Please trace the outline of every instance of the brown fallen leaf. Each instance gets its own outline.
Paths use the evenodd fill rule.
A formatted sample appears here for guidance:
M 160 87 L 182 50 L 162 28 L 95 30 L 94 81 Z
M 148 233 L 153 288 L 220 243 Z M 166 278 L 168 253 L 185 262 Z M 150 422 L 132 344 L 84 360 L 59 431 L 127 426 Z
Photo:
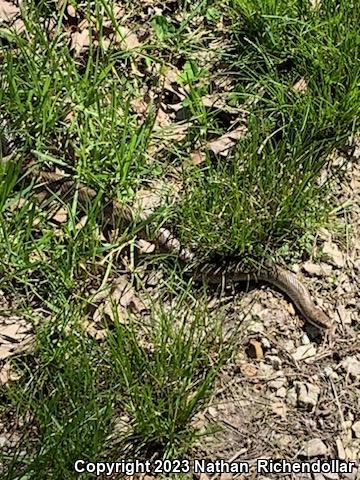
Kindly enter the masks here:
M 93 299 L 93 303 L 101 301 L 100 305 L 98 306 L 93 315 L 92 321 L 88 325 L 86 329 L 89 334 L 95 336 L 95 338 L 102 338 L 106 333 L 105 325 L 103 325 L 103 320 L 106 315 L 113 321 L 117 320 L 121 323 L 126 323 L 128 318 L 127 313 L 128 309 L 133 313 L 140 313 L 146 309 L 146 307 L 142 301 L 137 295 L 135 290 L 129 282 L 127 275 L 124 275 L 115 280 L 112 285 L 105 290 L 96 294 Z
M 12 365 L 8 362 L 7 362 L 2 366 L 0 366 L 0 385 L 4 385 L 10 382 L 11 381 L 15 381 L 19 379 L 20 377 L 21 376 L 12 369 Z
M 68 218 L 68 212 L 66 208 L 62 207 L 60 207 L 55 213 L 52 217 L 53 218 L 51 219 L 60 224 L 66 223 Z
M 89 47 L 90 43 L 90 33 L 89 29 L 86 28 L 81 31 L 77 31 L 72 34 L 71 39 L 71 44 L 70 49 L 74 51 L 74 55 L 76 58 Z
M 154 243 L 151 243 L 143 239 L 139 239 L 136 243 L 140 253 L 142 254 L 146 254 L 153 253 L 155 249 L 156 248 Z
M 4 0 L 0 0 L 0 23 L 5 22 L 9 23 L 13 21 L 20 13 L 20 11 L 19 7 L 15 6 L 14 4 Z
M 123 6 L 118 5 L 113 7 L 113 12 L 114 18 L 119 20 L 120 19 L 124 16 L 126 12 Z
M 13 347 L 14 346 L 10 344 L 2 345 L 0 343 L 0 360 L 4 360 L 14 354 L 12 352 Z
M 230 150 L 236 143 L 239 139 L 243 138 L 247 132 L 247 128 L 243 124 L 234 130 L 225 134 L 218 138 L 209 142 L 206 147 L 216 155 L 227 156 Z
M 264 359 L 264 355 L 261 343 L 258 341 L 254 339 L 250 339 L 249 342 L 248 350 L 248 354 L 251 358 L 255 358 L 257 360 L 262 360 Z
M 258 371 L 257 367 L 255 365 L 247 363 L 248 364 L 245 364 L 240 366 L 240 370 L 243 375 L 247 377 L 253 377 L 257 375 Z
M 146 215 L 150 215 L 161 203 L 161 198 L 155 191 L 148 189 L 141 189 L 136 192 L 136 194 L 133 206 L 136 211 Z
M 14 319 L 14 323 L 0 325 L 0 342 L 5 343 L 17 343 L 21 341 L 31 330 L 31 326 L 26 325 L 17 323 L 17 319 Z
M 11 30 L 17 34 L 18 34 L 22 33 L 25 29 L 25 25 L 22 19 L 21 18 L 17 18 L 12 24 L 10 28 Z
M 202 163 L 206 160 L 206 155 L 205 153 L 198 150 L 193 152 L 190 155 L 190 157 L 192 164 L 196 166 L 201 164 Z
M 139 41 L 135 33 L 132 32 L 129 28 L 125 27 L 120 27 L 118 33 L 117 31 L 115 39 L 117 44 L 119 44 L 120 48 L 124 50 L 128 50 L 136 48 L 140 45 Z

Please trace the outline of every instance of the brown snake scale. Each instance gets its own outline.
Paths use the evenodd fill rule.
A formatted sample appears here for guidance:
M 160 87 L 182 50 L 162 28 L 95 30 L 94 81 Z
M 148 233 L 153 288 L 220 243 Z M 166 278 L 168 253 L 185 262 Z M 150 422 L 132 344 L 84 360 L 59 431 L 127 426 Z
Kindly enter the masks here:
M 324 312 L 315 305 L 306 287 L 296 277 L 293 273 L 277 265 L 263 267 L 257 271 L 246 273 L 240 270 L 238 265 L 226 268 L 210 263 L 188 272 L 194 280 L 202 280 L 209 284 L 226 284 L 236 282 L 268 283 L 274 286 L 289 297 L 299 311 L 307 321 L 318 328 L 325 329 L 331 328 L 332 322 Z M 76 188 L 80 202 L 85 202 L 96 198 L 97 192 L 93 189 L 84 185 L 76 183 L 73 179 L 53 173 L 43 171 L 32 175 L 42 182 L 38 188 L 52 192 L 56 191 L 65 194 Z M 183 262 L 188 263 L 195 259 L 195 254 L 188 249 L 183 247 L 168 229 L 160 228 L 155 242 L 159 247 L 176 253 Z M 143 214 L 135 216 L 131 208 L 115 200 L 111 204 L 111 214 L 123 219 L 128 222 L 141 221 L 146 221 L 149 217 Z M 139 232 L 141 237 L 146 239 L 146 233 L 144 229 Z

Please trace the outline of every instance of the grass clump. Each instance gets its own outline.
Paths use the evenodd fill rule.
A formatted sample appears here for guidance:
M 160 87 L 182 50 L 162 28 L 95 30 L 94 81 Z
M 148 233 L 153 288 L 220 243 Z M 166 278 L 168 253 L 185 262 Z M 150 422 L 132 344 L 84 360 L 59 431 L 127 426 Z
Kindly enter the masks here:
M 235 88 L 230 94 L 232 105 L 246 106 L 248 133 L 227 158 L 211 159 L 199 173 L 198 167 L 187 171 L 187 188 L 183 203 L 179 209 L 178 220 L 184 241 L 190 243 L 204 254 L 248 255 L 258 260 L 267 255 L 281 257 L 285 253 L 284 242 L 298 251 L 308 244 L 318 225 L 325 221 L 329 205 L 325 201 L 328 185 L 319 183 L 319 175 L 328 160 L 329 153 L 346 142 L 359 126 L 360 99 L 359 88 L 360 76 L 359 57 L 360 39 L 357 26 L 360 10 L 356 2 L 322 2 L 316 10 L 310 2 L 299 0 L 287 2 L 233 0 L 227 11 L 230 19 L 233 47 L 224 59 L 230 66 Z
M 92 459 L 100 457 L 106 450 L 106 437 L 109 431 L 113 410 L 113 395 L 102 378 L 97 343 L 87 339 L 73 326 L 73 332 L 67 331 L 66 325 L 79 319 L 79 312 L 69 311 L 55 326 L 53 322 L 46 327 L 39 330 L 34 355 L 25 357 L 23 361 L 17 361 L 16 366 L 22 373 L 21 382 L 3 388 L 3 393 L 7 398 L 7 411 L 3 412 L 4 418 L 11 416 L 23 424 L 23 433 L 13 455 L 3 453 L 2 460 L 6 468 L 1 476 L 7 480 L 19 478 L 36 479 L 74 479 L 73 463 L 80 458 Z
M 107 340 L 101 345 L 83 334 L 81 309 L 68 307 L 62 316 L 37 329 L 37 341 L 34 353 L 13 363 L 23 373 L 20 382 L 1 388 L 4 408 L 1 412 L 4 418 L 12 416 L 23 425 L 23 433 L 14 455 L 4 454 L 0 457 L 6 466 L 6 473 L 1 477 L 8 480 L 18 478 L 37 479 L 54 478 L 71 479 L 76 478 L 73 468 L 76 459 L 92 461 L 104 458 L 115 462 L 133 454 L 145 459 L 154 453 L 163 458 L 186 454 L 200 436 L 210 432 L 199 432 L 191 423 L 195 416 L 209 401 L 217 374 L 231 353 L 230 344 L 223 344 L 219 322 L 211 322 L 205 310 L 195 307 L 192 316 L 179 304 L 167 312 L 154 307 L 147 325 L 140 325 L 130 318 L 128 324 L 121 324 L 118 318 L 108 331 Z M 190 301 L 185 293 L 182 301 Z
M 195 305 L 191 313 L 179 303 L 169 313 L 158 307 L 153 310 L 152 326 L 140 327 L 132 322 L 127 326 L 115 321 L 115 329 L 109 337 L 109 354 L 108 365 L 113 377 L 118 379 L 117 393 L 118 405 L 130 418 L 130 430 L 123 440 L 140 452 L 149 454 L 162 451 L 164 458 L 176 458 L 186 453 L 197 440 L 199 433 L 191 424 L 192 419 L 207 403 L 213 391 L 214 382 L 219 370 L 229 357 L 231 350 L 228 343 L 223 344 L 220 323 L 209 318 L 204 310 Z

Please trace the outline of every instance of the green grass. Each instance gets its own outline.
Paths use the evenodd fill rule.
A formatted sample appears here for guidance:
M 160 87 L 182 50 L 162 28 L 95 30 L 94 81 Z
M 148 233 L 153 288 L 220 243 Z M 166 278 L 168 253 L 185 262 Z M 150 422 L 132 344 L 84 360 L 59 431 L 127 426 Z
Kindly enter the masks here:
M 231 354 L 232 342 L 223 343 L 220 324 L 207 312 L 197 290 L 181 281 L 179 266 L 164 254 L 135 261 L 136 225 L 124 229 L 113 239 L 101 237 L 107 196 L 131 203 L 137 190 L 150 187 L 155 180 L 184 185 L 176 204 L 171 198 L 166 209 L 160 210 L 148 230 L 153 235 L 162 224 L 170 224 L 185 244 L 191 246 L 201 258 L 240 255 L 248 265 L 268 257 L 285 262 L 310 252 L 316 229 L 326 223 L 329 211 L 328 184 L 318 187 L 319 174 L 333 149 L 343 145 L 349 136 L 358 130 L 360 99 L 358 3 L 324 0 L 320 9 L 311 9 L 307 1 L 218 0 L 183 3 L 144 21 L 151 31 L 134 50 L 100 46 L 110 27 L 119 32 L 118 22 L 110 13 L 110 2 L 90 1 L 78 7 L 78 16 L 92 19 L 90 48 L 75 59 L 65 32 L 71 25 L 65 6 L 58 11 L 48 2 L 31 2 L 23 15 L 27 34 L 16 35 L 0 29 L 0 125 L 7 125 L 2 133 L 15 137 L 17 153 L 11 162 L 0 163 L 0 289 L 13 305 L 2 312 L 3 316 L 19 315 L 34 323 L 37 341 L 35 351 L 13 362 L 23 374 L 19 381 L 1 388 L 0 420 L 23 422 L 23 436 L 15 454 L 5 454 L 5 479 L 75 478 L 71 466 L 77 457 L 92 460 L 102 457 L 116 461 L 130 451 L 145 456 L 156 451 L 163 456 L 189 455 L 201 432 L 192 429 L 192 420 L 208 403 L 217 374 Z M 107 321 L 107 341 L 99 343 L 84 333 L 83 324 L 93 313 L 92 297 L 126 271 L 125 255 L 136 263 L 128 280 L 146 293 L 139 276 L 143 265 L 162 271 L 165 279 L 159 300 L 151 302 L 150 316 L 129 316 L 126 323 Z M 49 198 L 40 205 L 34 200 L 35 185 L 21 169 L 32 162 L 45 169 L 59 168 L 99 191 L 97 200 L 81 206 L 76 195 L 67 199 Z M 189 125 L 183 139 L 171 138 L 172 124 L 165 133 L 157 129 L 156 116 L 163 100 L 172 95 L 164 90 L 164 73 L 179 71 L 174 87 L 182 92 L 181 118 Z M 224 157 L 216 157 L 206 149 L 206 143 L 233 128 L 239 118 L 230 108 L 245 111 L 248 134 Z M 136 29 L 144 26 L 138 14 L 141 4 L 128 4 L 126 25 Z M 222 93 L 224 108 L 203 106 L 202 97 Z M 206 152 L 206 161 L 195 168 L 189 161 L 190 153 L 200 147 Z M 52 218 L 53 206 L 61 204 L 67 210 L 67 219 L 58 225 Z M 134 100 L 148 98 L 147 113 L 138 112 Z M 49 37 L 44 16 L 55 20 L 56 30 Z M 127 418 L 120 436 L 114 433 L 114 424 L 121 418 Z M 302 78 L 306 83 L 306 91 L 298 92 L 292 88 Z

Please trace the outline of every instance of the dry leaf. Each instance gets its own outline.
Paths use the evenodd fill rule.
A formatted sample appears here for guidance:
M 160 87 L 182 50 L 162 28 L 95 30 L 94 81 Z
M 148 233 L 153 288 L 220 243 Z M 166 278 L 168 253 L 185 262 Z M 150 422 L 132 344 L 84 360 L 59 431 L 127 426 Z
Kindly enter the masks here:
M 25 25 L 22 19 L 21 18 L 17 18 L 15 21 L 11 26 L 11 31 L 16 32 L 14 33 L 18 34 L 22 33 L 25 29 Z
M 13 345 L 9 344 L 3 345 L 0 344 L 0 361 L 5 359 L 13 355 L 12 348 L 13 350 Z
M 264 355 L 261 343 L 258 341 L 254 339 L 250 339 L 249 342 L 249 346 L 251 350 L 249 354 L 250 357 L 258 360 L 262 360 L 264 359 Z
M 287 412 L 287 406 L 282 402 L 276 402 L 271 405 L 271 406 L 273 413 L 283 418 L 286 418 Z
M 207 148 L 212 151 L 215 155 L 227 156 L 231 148 L 236 144 L 237 140 L 243 138 L 247 132 L 246 126 L 239 126 L 234 130 L 223 135 L 217 139 L 211 141 L 207 144 Z
M 20 15 L 20 11 L 19 7 L 18 7 L 13 4 L 9 2 L 4 0 L 0 0 L 0 23 L 3 22 L 12 22 L 19 13 Z
M 31 331 L 31 327 L 26 325 L 17 323 L 18 319 L 14 319 L 14 323 L 6 324 L 2 324 L 0 327 L 0 342 L 5 343 L 7 342 L 16 343 L 22 340 L 25 335 Z
M 94 313 L 93 318 L 93 322 L 87 327 L 87 331 L 91 334 L 96 333 L 96 338 L 99 338 L 99 331 L 103 330 L 102 321 L 106 314 L 113 322 L 116 318 L 121 323 L 126 323 L 127 319 L 127 311 L 128 307 L 133 313 L 139 313 L 145 310 L 146 308 L 143 302 L 137 296 L 134 288 L 129 283 L 128 277 L 125 275 L 120 277 L 113 283 L 111 287 L 99 293 L 93 298 L 93 302 L 98 301 L 102 301 Z M 93 324 L 99 324 L 96 326 Z
M 76 11 L 73 5 L 68 5 L 67 7 L 67 11 L 68 15 L 74 18 L 76 17 Z
M 247 377 L 252 377 L 256 376 L 258 371 L 256 366 L 248 363 L 240 366 L 240 370 L 243 375 Z
M 19 379 L 20 378 L 19 374 L 13 371 L 12 368 L 11 364 L 8 362 L 1 367 L 0 365 L 0 385 L 2 384 L 3 385 L 11 381 L 15 381 Z
M 124 16 L 125 12 L 125 9 L 121 6 L 116 6 L 113 8 L 113 12 L 114 18 L 119 19 L 120 19 Z
M 302 78 L 296 82 L 293 86 L 292 89 L 293 91 L 301 93 L 306 92 L 307 88 L 308 88 L 307 83 L 305 80 L 305 79 Z
M 145 189 L 141 189 L 136 192 L 136 196 L 134 202 L 134 209 L 142 214 L 149 215 L 161 204 L 161 197 L 156 193 L 152 190 Z
M 162 128 L 167 127 L 172 123 L 170 118 L 169 115 L 160 108 L 159 108 L 157 112 L 154 124 L 154 130 L 157 130 Z
M 60 207 L 55 213 L 52 217 L 53 218 L 51 219 L 60 224 L 66 223 L 68 218 L 68 211 L 64 207 Z
M 21 353 L 29 347 L 33 342 L 34 338 L 32 334 L 32 326 L 17 317 L 7 319 L 7 323 L 0 323 L 0 360 L 3 360 L 13 355 Z
M 153 253 L 155 249 L 155 244 L 153 243 L 151 243 L 143 239 L 139 239 L 136 243 L 140 253 L 142 254 L 146 254 Z
M 195 151 L 190 154 L 190 157 L 192 164 L 196 166 L 201 164 L 202 163 L 206 160 L 206 154 L 203 152 L 199 151 Z
M 89 29 L 85 28 L 85 29 L 81 31 L 82 32 L 77 31 L 72 34 L 71 42 L 71 46 L 70 49 L 75 51 L 74 52 L 74 57 L 79 57 L 81 53 L 87 49 L 89 47 L 90 43 L 90 33 Z
M 139 46 L 140 44 L 136 35 L 136 34 L 126 27 L 120 27 L 120 28 L 116 35 L 116 41 L 120 46 L 121 49 L 126 50 L 133 49 Z

